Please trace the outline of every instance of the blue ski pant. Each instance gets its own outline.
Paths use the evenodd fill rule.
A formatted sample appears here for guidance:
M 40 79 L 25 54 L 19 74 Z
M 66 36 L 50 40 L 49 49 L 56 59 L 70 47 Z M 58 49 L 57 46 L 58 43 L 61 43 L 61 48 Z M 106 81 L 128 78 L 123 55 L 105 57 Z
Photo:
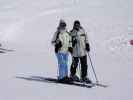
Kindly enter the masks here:
M 58 75 L 59 73 L 58 79 L 61 79 L 65 77 L 66 76 L 68 76 L 68 53 L 58 53 L 56 54 L 58 61 Z

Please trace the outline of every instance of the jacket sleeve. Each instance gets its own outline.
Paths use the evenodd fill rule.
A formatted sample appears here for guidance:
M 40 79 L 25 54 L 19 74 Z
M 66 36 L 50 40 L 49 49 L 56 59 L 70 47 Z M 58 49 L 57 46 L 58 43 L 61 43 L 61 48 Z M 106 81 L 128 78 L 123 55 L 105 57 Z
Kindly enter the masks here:
M 83 30 L 85 35 L 85 43 L 89 44 L 88 36 L 86 32 L 84 31 L 86 30 Z
M 89 53 L 90 49 L 90 46 L 87 33 L 84 31 L 85 35 L 85 43 L 86 49 Z
M 74 47 L 76 38 L 76 36 L 74 36 L 74 31 L 72 30 L 69 32 L 70 36 L 70 41 L 71 45 L 70 43 L 71 47 Z
M 53 36 L 51 43 L 53 46 L 54 44 L 55 46 L 56 42 L 58 31 L 56 31 Z
M 67 31 L 69 40 L 69 47 L 72 47 L 72 40 L 71 33 Z
M 69 34 L 69 47 L 72 47 L 72 38 Z

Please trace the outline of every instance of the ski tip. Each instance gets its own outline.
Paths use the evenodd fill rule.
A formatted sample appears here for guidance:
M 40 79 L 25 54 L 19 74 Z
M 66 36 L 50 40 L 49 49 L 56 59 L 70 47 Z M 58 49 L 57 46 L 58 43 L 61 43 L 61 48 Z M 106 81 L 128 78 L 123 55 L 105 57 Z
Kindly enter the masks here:
M 96 84 L 96 85 L 101 87 L 106 88 L 108 87 L 108 85 L 102 84 L 98 84 L 100 83 Z
M 6 53 L 4 51 L 0 51 L 0 53 Z
M 102 84 L 98 82 L 94 83 L 92 83 L 93 85 L 105 88 L 109 87 L 107 86 L 109 85 Z

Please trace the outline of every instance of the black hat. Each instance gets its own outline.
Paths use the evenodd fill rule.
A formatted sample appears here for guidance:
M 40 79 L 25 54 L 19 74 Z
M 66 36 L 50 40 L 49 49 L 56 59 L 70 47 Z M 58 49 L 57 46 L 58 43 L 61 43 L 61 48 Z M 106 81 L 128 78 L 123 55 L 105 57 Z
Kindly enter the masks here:
M 61 27 L 66 27 L 66 22 L 65 21 L 61 19 L 59 25 Z
M 80 25 L 80 21 L 79 20 L 75 20 L 74 23 L 74 25 L 78 25 L 76 24 Z

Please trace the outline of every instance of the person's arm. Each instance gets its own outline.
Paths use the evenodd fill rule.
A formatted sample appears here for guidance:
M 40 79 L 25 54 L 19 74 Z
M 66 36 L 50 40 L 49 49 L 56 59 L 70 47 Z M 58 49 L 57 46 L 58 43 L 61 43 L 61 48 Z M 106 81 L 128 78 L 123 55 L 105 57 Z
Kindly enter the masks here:
M 71 33 L 67 31 L 69 40 L 69 47 L 72 47 L 72 38 Z
M 85 39 L 86 51 L 88 51 L 89 53 L 90 49 L 90 46 L 87 33 L 84 31 L 85 35 Z
M 57 36 L 58 32 L 56 31 L 53 36 L 51 43 L 53 45 L 57 44 L 56 43 Z
M 55 39 L 52 40 L 55 40 L 51 42 L 54 42 L 52 44 L 54 45 L 55 49 L 55 53 L 58 53 L 59 49 L 62 47 L 62 43 L 60 39 L 58 38 L 60 38 L 60 34 L 58 32 Z M 57 38 L 57 36 L 58 36 L 58 37 Z
M 72 38 L 69 32 L 68 31 L 69 37 L 69 44 L 68 51 L 72 54 L 73 53 L 72 42 Z
M 84 29 L 82 28 L 85 35 L 85 43 L 89 44 L 88 36 Z
M 60 43 L 59 36 L 60 32 L 59 34 L 59 28 L 55 33 L 53 37 L 51 43 L 53 44 L 51 45 L 55 45 L 59 43 Z
M 73 48 L 76 44 L 77 42 L 76 34 L 75 36 L 76 32 L 75 30 L 71 30 L 70 32 L 71 36 L 71 40 L 72 42 L 71 43 Z

